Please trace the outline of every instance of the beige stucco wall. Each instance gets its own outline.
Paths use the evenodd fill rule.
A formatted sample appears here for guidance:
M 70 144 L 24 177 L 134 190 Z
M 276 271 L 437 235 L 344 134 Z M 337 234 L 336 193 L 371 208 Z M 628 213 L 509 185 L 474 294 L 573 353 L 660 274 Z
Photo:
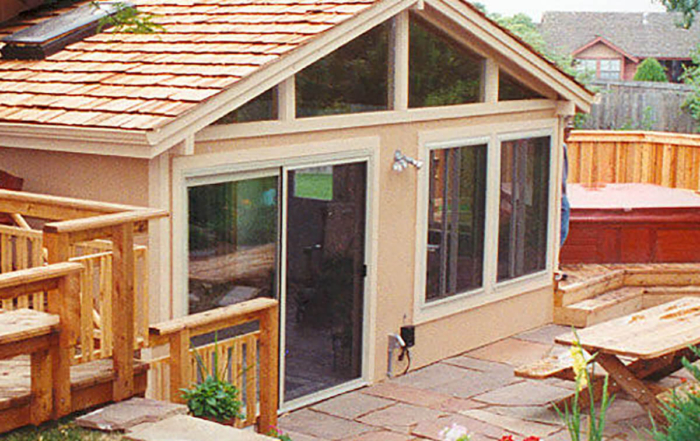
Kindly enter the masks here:
M 268 150 L 275 147 L 302 156 L 324 153 L 322 143 L 366 137 L 379 137 L 380 145 L 376 152 L 378 159 L 375 169 L 376 176 L 369 176 L 370 183 L 375 177 L 378 184 L 373 191 L 378 212 L 374 213 L 377 242 L 371 245 L 376 264 L 372 269 L 377 284 L 368 290 L 374 310 L 372 328 L 373 366 L 370 376 L 373 382 L 386 378 L 387 362 L 387 334 L 399 332 L 399 327 L 406 324 L 415 324 L 414 299 L 416 294 L 415 277 L 418 257 L 416 252 L 418 215 L 417 199 L 419 182 L 416 171 L 410 168 L 402 173 L 395 173 L 391 167 L 395 150 L 400 149 L 407 155 L 425 159 L 418 142 L 423 133 L 453 129 L 463 138 L 475 136 L 490 124 L 501 124 L 500 133 L 512 132 L 518 124 L 533 123 L 553 126 L 558 123 L 553 111 L 543 111 L 494 117 L 478 117 L 307 133 L 259 137 L 222 141 L 197 142 L 194 155 L 208 155 L 212 164 L 223 164 L 217 153 L 233 158 L 231 152 L 241 152 L 240 157 L 259 158 L 251 152 Z M 529 293 L 521 292 L 517 296 L 491 302 L 466 311 L 418 324 L 416 329 L 417 345 L 412 351 L 414 369 L 516 333 L 552 322 L 552 287 L 548 286 Z M 313 148 L 303 146 L 311 142 L 315 143 Z M 399 366 L 395 366 L 395 371 L 400 372 Z
M 148 162 L 144 160 L 120 157 L 94 155 L 0 147 L 0 168 L 25 180 L 23 190 L 33 192 L 81 198 L 107 202 L 130 204 L 144 206 L 148 205 Z

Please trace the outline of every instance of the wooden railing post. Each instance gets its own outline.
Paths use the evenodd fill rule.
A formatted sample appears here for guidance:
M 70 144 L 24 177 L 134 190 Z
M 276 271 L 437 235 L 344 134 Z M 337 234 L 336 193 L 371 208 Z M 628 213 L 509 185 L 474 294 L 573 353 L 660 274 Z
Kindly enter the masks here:
M 190 333 L 188 329 L 183 329 L 171 336 L 169 340 L 170 348 L 170 401 L 178 403 L 184 402 L 181 393 L 181 389 L 190 386 L 191 375 L 190 368 Z
M 259 322 L 261 332 L 260 339 L 260 415 L 258 423 L 258 433 L 267 433 L 272 427 L 277 425 L 277 416 L 279 401 L 279 312 L 278 303 L 264 310 L 261 314 Z
M 57 313 L 60 317 L 61 326 L 59 336 L 58 351 L 53 351 L 52 366 L 54 386 L 54 417 L 58 418 L 70 414 L 72 410 L 70 373 L 70 367 L 79 333 L 80 319 L 80 272 L 77 271 L 59 279 L 58 290 L 54 291 L 57 295 L 50 293 L 48 304 L 50 313 Z
M 120 401 L 133 396 L 134 386 L 134 378 L 133 363 L 135 346 L 134 341 L 134 258 L 133 241 L 134 223 L 126 223 L 112 227 L 113 255 L 112 280 L 113 284 L 112 305 L 113 357 L 115 379 L 113 385 L 113 401 Z

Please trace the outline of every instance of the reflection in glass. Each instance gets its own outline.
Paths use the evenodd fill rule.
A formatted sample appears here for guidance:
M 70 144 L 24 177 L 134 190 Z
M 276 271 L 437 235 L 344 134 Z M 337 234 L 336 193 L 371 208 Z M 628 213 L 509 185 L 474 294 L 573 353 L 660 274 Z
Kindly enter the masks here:
M 542 95 L 521 83 L 513 77 L 502 70 L 499 71 L 499 95 L 498 100 L 501 101 L 523 100 L 530 99 L 539 99 L 544 98 Z
M 272 176 L 253 179 L 192 187 L 188 187 L 189 221 L 189 313 L 194 313 L 232 304 L 258 297 L 275 297 L 278 211 L 278 177 Z
M 374 28 L 301 71 L 295 76 L 296 88 L 296 117 L 304 117 L 386 110 L 388 98 L 388 25 L 384 24 Z
M 225 115 L 214 123 L 214 125 L 273 120 L 277 118 L 277 87 L 274 87 Z
M 483 282 L 483 268 L 487 145 L 435 150 L 431 151 L 430 170 L 430 189 L 428 229 L 426 301 L 431 301 L 451 296 L 481 287 Z
M 458 45 L 442 34 L 436 29 L 412 17 L 410 28 L 409 81 L 409 107 L 413 108 L 473 103 L 482 102 L 482 82 L 484 59 L 463 47 Z
M 503 142 L 501 153 L 501 175 L 498 264 L 498 281 L 503 281 L 544 270 L 546 266 L 547 250 L 547 234 L 549 214 L 549 178 L 551 141 L 549 137 L 540 137 Z

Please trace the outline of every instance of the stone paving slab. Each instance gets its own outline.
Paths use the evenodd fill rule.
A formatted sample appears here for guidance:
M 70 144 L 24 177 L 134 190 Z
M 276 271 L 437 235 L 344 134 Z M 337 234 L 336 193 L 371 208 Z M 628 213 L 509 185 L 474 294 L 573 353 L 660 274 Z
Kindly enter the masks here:
M 561 427 L 526 420 L 514 417 L 496 414 L 487 410 L 479 409 L 475 409 L 464 412 L 464 415 L 503 429 L 509 433 L 515 433 L 523 437 L 534 436 L 541 438 L 545 438 L 558 431 Z
M 393 432 L 382 430 L 383 431 L 370 432 L 354 437 L 344 439 L 341 441 L 410 441 L 415 439 L 409 435 Z M 297 441 L 296 438 L 292 441 Z
M 525 407 L 497 406 L 489 406 L 488 411 L 496 414 L 524 420 L 534 422 L 553 425 L 561 425 L 561 421 L 560 418 L 554 409 L 549 406 L 529 406 Z
M 198 418 L 182 415 L 172 417 L 149 425 L 140 430 L 135 430 L 126 435 L 124 439 L 136 441 L 200 441 L 207 440 L 212 441 L 216 440 L 237 441 L 271 441 L 275 439 L 251 431 L 243 430 Z
M 540 360 L 549 354 L 554 344 L 545 344 L 527 341 L 514 338 L 508 338 L 470 352 L 469 356 L 475 358 L 508 364 L 512 366 L 520 366 L 530 364 Z
M 441 384 L 430 388 L 432 391 L 460 398 L 472 398 L 478 395 L 498 389 L 513 383 L 524 381 L 521 379 L 515 378 L 512 373 L 504 375 L 502 371 L 491 373 L 476 371 L 469 371 L 468 375 L 460 379 Z
M 358 419 L 358 422 L 372 426 L 385 428 L 394 431 L 404 433 L 410 433 L 413 426 L 425 421 L 435 420 L 446 413 L 435 410 L 408 404 L 400 403 L 397 405 L 370 413 Z
M 351 392 L 311 406 L 311 409 L 350 420 L 358 418 L 371 412 L 389 407 L 396 404 L 396 401 L 356 392 Z
M 186 405 L 165 402 L 141 398 L 133 398 L 126 401 L 110 405 L 87 414 L 80 417 L 75 420 L 78 425 L 82 427 L 106 431 L 125 431 L 140 424 L 157 422 L 176 415 L 183 415 L 187 414 L 187 409 Z
M 572 391 L 565 389 L 547 385 L 540 382 L 528 380 L 501 388 L 493 390 L 484 394 L 474 397 L 474 400 L 493 405 L 506 406 L 549 406 L 551 402 L 555 402 L 570 395 Z
M 380 397 L 400 402 L 435 408 L 441 404 L 453 398 L 449 395 L 435 392 L 397 383 L 389 380 L 359 391 L 362 393 Z
M 514 336 L 514 338 L 550 345 L 554 342 L 555 338 L 560 335 L 571 332 L 571 327 L 567 326 L 551 324 L 528 331 L 523 332 Z
M 279 419 L 278 425 L 284 432 L 291 431 L 298 432 L 310 435 L 326 441 L 342 440 L 344 438 L 361 435 L 366 432 L 377 431 L 377 427 L 372 427 L 361 423 L 344 419 L 308 409 L 303 409 L 284 416 Z

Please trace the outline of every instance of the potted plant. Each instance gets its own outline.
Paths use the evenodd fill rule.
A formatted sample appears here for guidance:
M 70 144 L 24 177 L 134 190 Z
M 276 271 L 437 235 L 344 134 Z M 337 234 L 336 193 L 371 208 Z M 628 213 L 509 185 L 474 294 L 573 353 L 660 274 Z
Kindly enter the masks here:
M 216 348 L 216 337 L 213 361 L 212 372 L 208 373 L 200 355 L 195 352 L 195 358 L 197 362 L 199 377 L 205 379 L 189 388 L 181 390 L 182 396 L 185 400 L 191 415 L 233 426 L 236 418 L 244 418 L 240 411 L 243 404 L 239 398 L 240 394 L 238 388 L 230 382 L 224 379 L 226 368 L 219 372 L 218 365 L 218 352 Z

